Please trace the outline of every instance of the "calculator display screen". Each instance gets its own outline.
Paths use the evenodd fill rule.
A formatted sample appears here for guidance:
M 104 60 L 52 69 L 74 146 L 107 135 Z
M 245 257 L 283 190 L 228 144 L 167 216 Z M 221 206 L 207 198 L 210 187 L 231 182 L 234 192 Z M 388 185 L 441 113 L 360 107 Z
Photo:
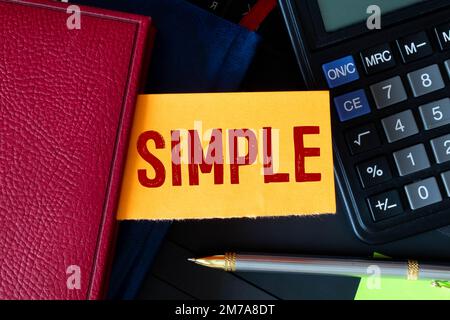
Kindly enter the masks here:
M 427 0 L 317 0 L 320 10 L 325 28 L 326 32 L 333 32 L 364 21 L 371 15 L 367 11 L 368 7 L 372 5 L 377 5 L 381 10 L 381 15 L 398 10 L 406 7 Z

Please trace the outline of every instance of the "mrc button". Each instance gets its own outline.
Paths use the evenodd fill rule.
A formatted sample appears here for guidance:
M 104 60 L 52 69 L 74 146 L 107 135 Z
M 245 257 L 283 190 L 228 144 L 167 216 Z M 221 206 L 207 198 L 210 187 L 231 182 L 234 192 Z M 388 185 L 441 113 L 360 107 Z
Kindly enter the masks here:
M 375 46 L 360 53 L 361 57 L 365 70 L 367 74 L 371 74 L 389 69 L 395 67 L 396 65 L 392 52 L 391 48 L 390 48 L 389 44 L 381 44 L 383 45 Z
M 327 63 L 322 66 L 323 71 L 327 81 L 329 88 L 334 88 L 345 84 L 359 79 L 359 74 L 353 57 L 350 55 L 331 62 Z
M 363 89 L 354 91 L 334 98 L 335 106 L 337 112 L 341 122 L 362 116 L 371 112 L 369 104 L 364 90 Z

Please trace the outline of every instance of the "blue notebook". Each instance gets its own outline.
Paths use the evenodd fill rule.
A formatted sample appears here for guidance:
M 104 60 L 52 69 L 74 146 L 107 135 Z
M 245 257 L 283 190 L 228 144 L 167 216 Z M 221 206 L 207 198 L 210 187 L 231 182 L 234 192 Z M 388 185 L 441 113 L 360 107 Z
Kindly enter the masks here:
M 146 93 L 171 93 L 236 91 L 244 77 L 256 51 L 260 38 L 257 34 L 212 14 L 183 0 L 80 0 L 74 2 L 89 5 L 151 16 L 157 28 L 156 36 L 146 89 Z M 132 299 L 136 297 L 161 243 L 170 226 L 168 222 L 124 221 L 120 225 L 115 258 L 112 270 L 108 298 L 113 299 Z

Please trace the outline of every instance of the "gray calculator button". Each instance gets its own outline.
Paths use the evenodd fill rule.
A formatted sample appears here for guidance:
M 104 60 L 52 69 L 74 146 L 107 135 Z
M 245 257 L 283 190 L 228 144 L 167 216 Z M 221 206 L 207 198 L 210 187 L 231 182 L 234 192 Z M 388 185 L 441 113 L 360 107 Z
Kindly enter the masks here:
M 450 134 L 447 134 L 447 135 L 431 140 L 431 144 L 437 163 L 443 163 L 449 161 L 450 161 Z
M 440 100 L 429 103 L 419 107 L 419 109 L 424 125 L 425 129 L 428 130 L 443 126 L 450 123 L 450 98 L 446 98 Z
M 374 98 L 377 108 L 380 109 L 384 108 L 403 101 L 407 100 L 407 95 L 401 79 L 399 76 L 397 76 L 392 78 L 375 84 L 369 87 Z
M 400 176 L 403 176 L 426 169 L 430 167 L 430 164 L 424 145 L 422 144 L 417 145 L 394 152 L 394 157 Z
M 413 92 L 414 96 L 417 97 L 439 90 L 445 87 L 443 79 L 440 71 L 438 66 L 436 64 L 429 66 L 410 73 L 407 76 Z
M 450 171 L 448 171 L 441 174 L 441 176 L 442 180 L 446 190 L 447 196 L 450 197 Z
M 450 60 L 446 60 L 448 61 L 445 61 L 445 64 L 447 72 L 450 78 Z
M 410 184 L 405 186 L 405 189 L 410 206 L 412 210 L 416 210 L 429 205 L 442 201 L 442 197 L 437 183 L 436 178 L 432 177 L 427 179 Z
M 395 114 L 381 120 L 386 135 L 389 143 L 391 143 L 400 140 L 418 133 L 418 129 L 413 115 L 411 110 L 407 110 L 400 113 Z

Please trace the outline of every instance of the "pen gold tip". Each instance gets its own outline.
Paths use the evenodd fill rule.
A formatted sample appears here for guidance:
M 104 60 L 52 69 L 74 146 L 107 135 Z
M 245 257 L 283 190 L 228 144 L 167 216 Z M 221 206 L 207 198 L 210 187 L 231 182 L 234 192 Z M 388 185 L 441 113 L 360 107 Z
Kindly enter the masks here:
M 200 258 L 188 258 L 187 260 L 196 264 L 207 267 L 212 268 L 227 270 L 226 265 L 227 262 L 224 255 L 218 255 L 217 256 L 213 256 Z

